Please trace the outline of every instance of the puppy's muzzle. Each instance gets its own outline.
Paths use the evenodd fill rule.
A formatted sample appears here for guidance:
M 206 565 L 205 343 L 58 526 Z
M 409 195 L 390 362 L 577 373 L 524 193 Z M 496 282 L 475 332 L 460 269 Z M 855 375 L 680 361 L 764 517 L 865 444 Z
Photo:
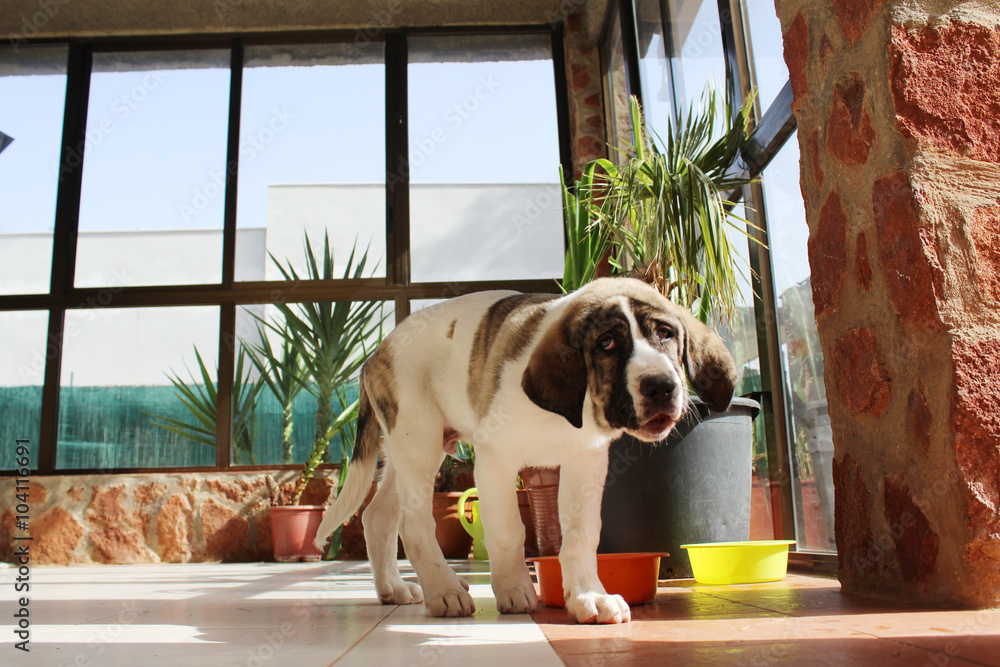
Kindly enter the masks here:
M 676 423 L 680 416 L 682 402 L 679 395 L 680 388 L 675 378 L 665 375 L 651 375 L 641 379 L 638 387 L 642 402 L 641 411 L 640 426 L 634 434 L 639 438 L 649 442 L 659 440 L 666 436 Z

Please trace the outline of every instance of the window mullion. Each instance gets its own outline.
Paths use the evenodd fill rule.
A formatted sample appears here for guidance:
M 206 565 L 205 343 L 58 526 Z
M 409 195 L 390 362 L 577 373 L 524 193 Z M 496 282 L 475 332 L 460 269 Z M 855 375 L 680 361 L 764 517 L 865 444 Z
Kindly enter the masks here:
M 408 150 L 408 115 L 407 111 L 408 89 L 408 47 L 406 35 L 402 33 L 386 34 L 385 51 L 386 110 L 386 218 L 387 284 L 401 286 L 410 285 L 410 233 L 409 198 L 410 168 Z M 399 311 L 401 306 L 408 306 L 397 301 L 397 323 L 408 313 Z
M 231 75 L 225 189 L 222 270 L 222 286 L 225 291 L 232 290 L 234 282 L 237 221 L 236 221 L 243 62 L 243 42 L 238 38 L 233 40 L 231 55 Z M 227 469 L 231 466 L 232 444 L 233 399 L 235 356 L 238 352 L 238 342 L 235 335 L 235 303 L 231 298 L 220 305 L 220 333 L 218 357 L 216 439 L 216 468 Z
M 57 297 L 63 297 L 73 290 L 75 267 L 80 198 L 92 58 L 91 47 L 71 42 L 68 55 L 66 96 L 54 228 L 50 293 Z M 59 402 L 65 308 L 59 307 L 49 311 L 39 439 L 38 472 L 51 473 L 55 468 L 59 430 Z

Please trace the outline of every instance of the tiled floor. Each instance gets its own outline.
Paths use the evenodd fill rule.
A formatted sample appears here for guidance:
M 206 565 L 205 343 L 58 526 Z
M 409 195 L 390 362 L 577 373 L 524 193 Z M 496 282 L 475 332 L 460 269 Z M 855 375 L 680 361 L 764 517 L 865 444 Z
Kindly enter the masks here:
M 15 570 L 0 569 L 0 665 L 203 666 L 328 665 L 461 667 L 636 664 L 651 665 L 911 665 L 933 667 L 964 665 L 1000 665 L 1000 610 L 973 612 L 923 610 L 846 598 L 835 580 L 791 575 L 781 583 L 708 588 L 687 580 L 665 583 L 654 603 L 633 609 L 633 622 L 619 626 L 591 627 L 570 624 L 563 610 L 541 608 L 534 616 L 499 616 L 491 596 L 487 564 L 471 562 L 456 565 L 470 584 L 479 611 L 469 619 L 432 619 L 421 606 L 385 607 L 376 601 L 367 562 L 340 562 L 325 564 L 208 564 L 58 568 L 36 567 L 31 570 L 30 611 L 30 654 L 15 650 L 12 621 Z

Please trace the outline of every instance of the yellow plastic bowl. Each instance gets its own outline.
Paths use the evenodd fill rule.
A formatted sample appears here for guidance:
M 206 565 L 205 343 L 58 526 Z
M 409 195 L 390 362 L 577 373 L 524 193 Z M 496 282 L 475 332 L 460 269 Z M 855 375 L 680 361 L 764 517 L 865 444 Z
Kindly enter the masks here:
M 796 543 L 791 540 L 774 540 L 770 541 L 755 541 L 689 544 L 680 547 L 687 550 L 691 562 L 694 578 L 698 583 L 710 585 L 755 583 L 781 580 L 786 576 L 789 545 Z

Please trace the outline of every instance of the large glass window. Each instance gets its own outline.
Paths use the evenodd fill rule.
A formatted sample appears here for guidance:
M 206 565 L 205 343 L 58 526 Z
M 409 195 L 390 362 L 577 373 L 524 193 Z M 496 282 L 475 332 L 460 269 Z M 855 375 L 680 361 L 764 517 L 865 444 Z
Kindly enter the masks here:
M 49 292 L 56 197 L 60 175 L 59 171 L 63 116 L 66 92 L 67 49 L 63 47 L 47 48 L 21 48 L 0 51 L 0 203 L 0 294 L 21 294 Z
M 271 383 L 284 356 L 286 308 L 301 314 L 370 305 L 374 309 L 357 353 L 364 356 L 416 298 L 428 296 L 426 282 L 442 281 L 443 298 L 476 289 L 467 283 L 495 281 L 523 289 L 554 290 L 563 265 L 559 124 L 552 33 L 495 32 L 437 37 L 387 33 L 364 43 L 320 35 L 314 43 L 206 37 L 199 45 L 167 38 L 144 41 L 139 50 L 98 39 L 81 48 L 0 45 L 0 192 L 6 205 L 0 213 L 0 351 L 0 408 L 6 445 L 26 435 L 41 472 L 260 465 L 301 466 L 313 444 L 318 415 L 328 405 L 335 414 L 357 397 L 356 368 L 327 384 L 307 373 L 293 382 L 297 394 L 288 402 Z M 393 247 L 387 247 L 387 173 L 401 176 L 410 214 L 397 217 Z M 407 127 L 386 123 L 387 88 L 408 86 Z M 73 282 L 50 285 L 53 248 L 75 249 Z M 401 172 L 386 169 L 386 148 L 411 139 Z M 385 52 L 400 53 L 409 44 L 409 71 L 386 63 Z M 59 364 L 59 386 L 44 388 L 46 364 Z M 62 137 L 76 146 L 60 174 Z M 334 440 L 326 461 L 339 462 L 343 440 Z M 54 228 L 57 192 L 67 217 Z M 64 106 L 86 126 L 64 125 Z M 359 281 L 353 279 L 362 254 L 367 259 Z M 232 414 L 218 414 L 217 405 L 231 405 Z M 310 322 L 297 333 L 322 329 Z M 316 265 L 306 255 L 307 236 Z M 232 265 L 234 282 L 222 274 Z M 229 442 L 215 442 L 228 429 Z
M 172 308 L 104 308 L 67 311 L 65 318 L 59 409 L 58 467 L 96 469 L 207 466 L 215 465 L 215 439 L 217 364 L 219 341 L 219 309 L 215 307 L 180 307 Z
M 672 80 L 663 32 L 663 23 L 660 0 L 635 0 L 635 6 L 643 109 L 648 125 L 654 130 L 665 132 L 672 118 L 673 110 L 673 99 Z
M 382 43 L 247 47 L 245 52 L 241 111 L 236 280 L 283 280 L 282 273 L 268 255 L 306 275 L 305 235 L 321 247 L 327 232 L 339 264 L 346 262 L 356 242 L 362 250 L 371 245 L 372 266 L 378 265 L 375 275 L 385 276 L 385 80 Z
M 789 420 L 788 428 L 792 462 L 794 495 L 799 548 L 829 552 L 835 549 L 833 529 L 833 482 L 832 475 L 833 439 L 827 407 L 823 374 L 824 364 L 815 321 L 807 251 L 808 233 L 804 207 L 799 187 L 799 156 L 798 143 L 794 134 L 763 173 L 763 177 L 777 310 L 777 318 Z
M 716 324 L 740 368 L 739 395 L 775 388 L 763 402 L 776 408 L 755 422 L 754 445 L 755 484 L 752 499 L 751 535 L 755 539 L 769 538 L 794 529 L 800 550 L 833 552 L 832 438 L 823 389 L 823 362 L 815 326 L 806 246 L 808 235 L 799 182 L 797 139 L 779 135 L 757 138 L 768 143 L 768 154 L 778 153 L 762 175 L 763 187 L 747 187 L 743 196 L 754 199 L 747 208 L 738 204 L 733 213 L 740 218 L 746 213 L 766 231 L 769 250 L 761 255 L 735 227 L 729 238 L 740 255 L 738 263 L 749 278 L 751 264 L 767 274 L 758 281 L 744 281 L 734 321 Z M 747 52 L 725 53 L 725 44 L 740 44 L 736 34 L 724 40 L 723 35 L 738 28 L 741 21 L 720 20 L 721 4 L 707 0 L 668 0 L 664 3 L 631 0 L 635 11 L 638 65 L 646 122 L 654 131 L 658 122 L 664 126 L 671 109 L 697 105 L 706 86 L 713 85 L 719 98 L 726 93 L 727 58 L 734 63 L 735 88 L 745 92 L 757 87 L 759 114 L 766 113 L 787 81 L 788 75 L 782 56 L 781 30 L 772 4 L 747 0 L 731 4 L 739 12 L 746 32 Z M 621 50 L 621 36 L 620 13 L 612 11 L 602 44 L 608 95 L 606 103 L 613 130 L 620 121 L 621 92 L 627 88 L 625 60 L 634 56 Z M 772 505 L 768 488 L 792 495 L 793 517 L 781 513 L 789 498 Z M 793 470 L 792 484 L 768 479 L 769 473 L 787 466 Z M 779 363 L 781 378 L 766 378 L 774 363 L 763 369 L 761 359 L 764 352 Z M 670 76 L 660 72 L 658 45 L 662 44 L 670 60 Z M 750 285 L 773 286 L 774 293 L 753 295 Z M 660 7 L 669 12 L 662 29 L 657 20 Z M 752 81 L 739 81 L 739 71 L 751 71 Z M 787 423 L 775 423 L 775 415 L 787 414 Z M 757 336 L 764 330 L 769 336 L 763 341 Z M 787 438 L 789 452 L 779 446 Z M 774 332 L 779 344 L 774 348 Z
M 707 82 L 713 82 L 718 91 L 723 91 L 725 84 L 725 65 L 718 8 L 716 0 L 669 0 L 672 7 L 671 25 L 673 50 L 671 56 L 673 67 L 674 85 L 677 104 L 683 108 L 699 99 Z
M 415 282 L 536 278 L 553 278 L 563 273 L 563 226 L 558 178 L 560 161 L 551 46 L 548 36 L 413 37 L 410 39 L 408 85 L 411 254 L 412 277 Z
M 217 283 L 221 280 L 223 211 L 224 205 L 230 71 L 228 50 L 165 52 L 94 53 L 88 107 L 75 282 L 76 287 Z
M 749 59 L 754 75 L 754 84 L 757 88 L 759 109 L 767 109 L 775 99 L 789 77 L 787 67 L 783 55 L 783 43 L 781 27 L 775 9 L 774 3 L 770 0 L 742 0 L 744 17 L 749 33 L 748 43 Z
M 613 149 L 609 158 L 617 161 L 628 149 L 632 134 L 632 129 L 629 113 L 629 102 L 630 90 L 627 72 L 622 33 L 622 29 L 619 12 L 614 10 L 604 49 L 606 80 L 605 90 L 608 97 L 605 102 L 608 132 L 607 142 Z

